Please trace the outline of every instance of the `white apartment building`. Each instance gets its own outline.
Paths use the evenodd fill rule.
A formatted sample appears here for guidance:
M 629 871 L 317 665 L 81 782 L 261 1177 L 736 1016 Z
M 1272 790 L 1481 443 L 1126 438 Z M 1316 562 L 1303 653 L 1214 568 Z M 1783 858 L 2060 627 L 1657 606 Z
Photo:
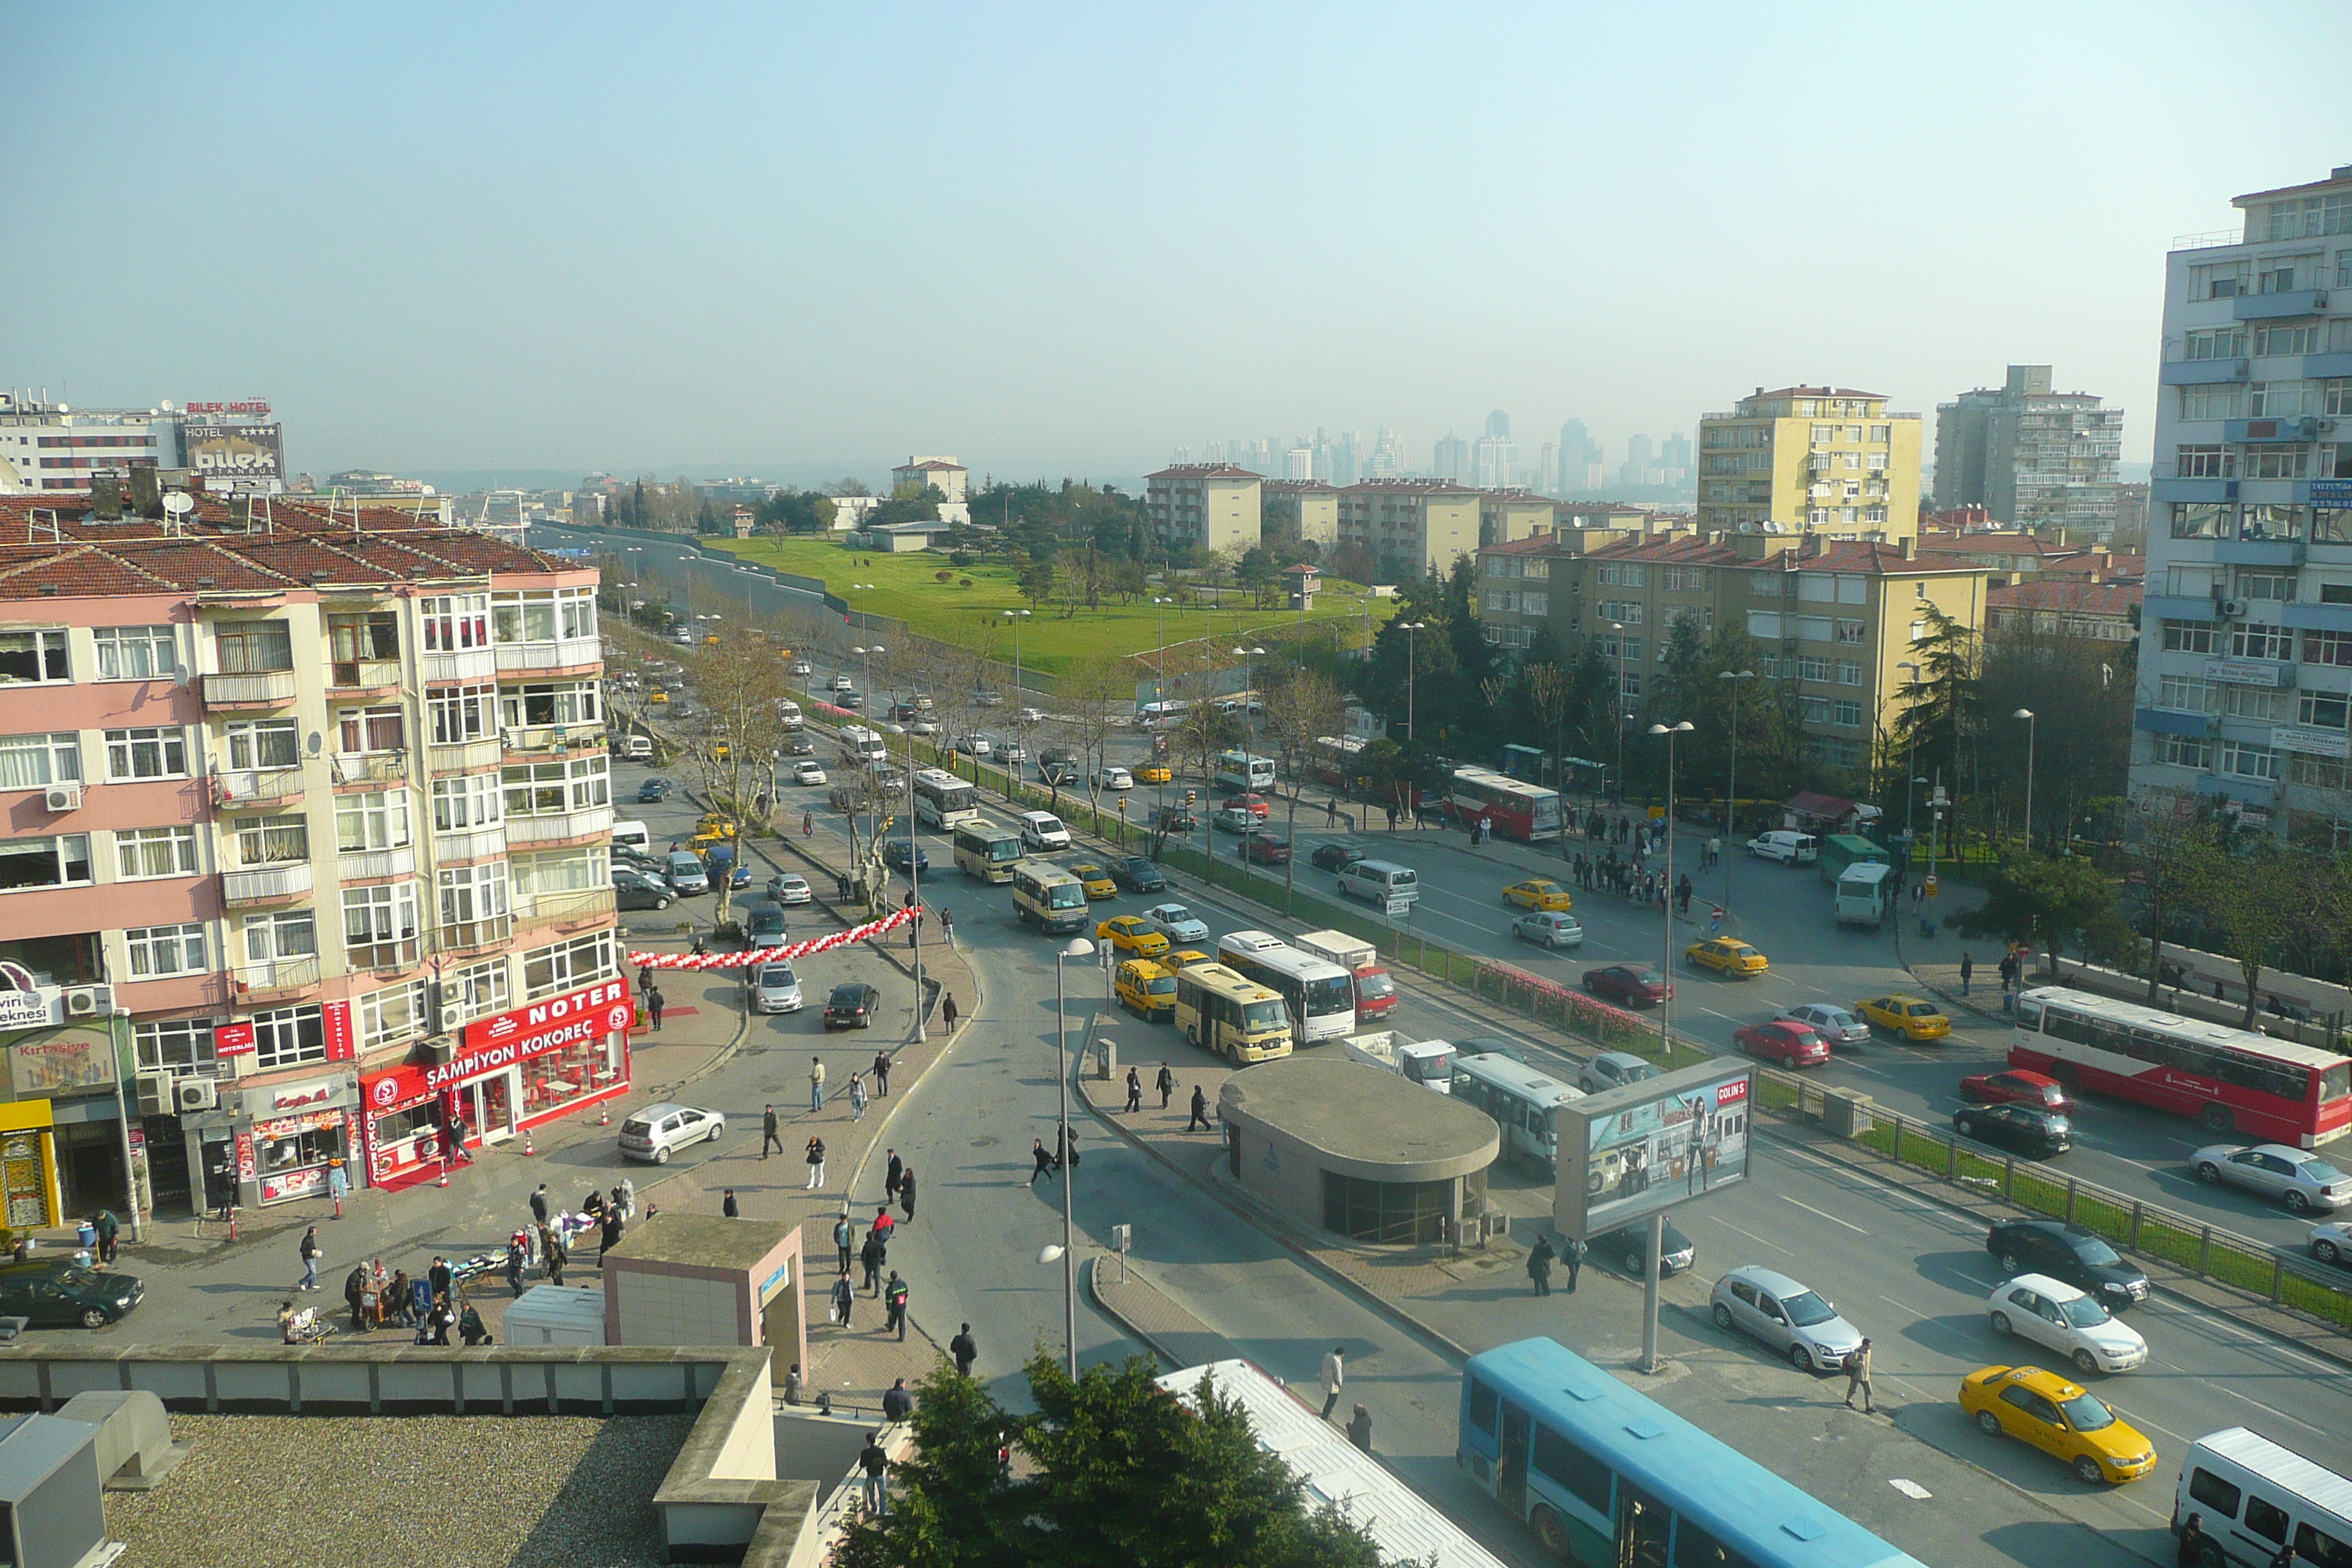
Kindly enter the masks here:
M 126 476 L 131 468 L 187 468 L 202 472 L 216 489 L 275 495 L 285 489 L 281 426 L 269 422 L 267 402 L 173 404 L 167 401 L 147 409 L 85 409 L 36 396 L 0 392 L 0 495 L 87 493 L 95 475 Z
M 1243 552 L 1262 542 L 1262 475 L 1224 463 L 1202 464 L 1180 463 L 1146 477 L 1146 512 L 1161 541 L 1169 545 L 1188 544 L 1198 552 L 1226 550 Z

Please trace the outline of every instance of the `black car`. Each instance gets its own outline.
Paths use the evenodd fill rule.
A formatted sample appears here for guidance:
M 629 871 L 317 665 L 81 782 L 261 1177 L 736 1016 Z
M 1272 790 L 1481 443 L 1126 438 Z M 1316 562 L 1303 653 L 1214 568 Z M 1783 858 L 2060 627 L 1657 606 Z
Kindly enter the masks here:
M 2053 1155 L 2072 1148 L 2071 1121 L 2067 1116 L 2042 1108 L 2019 1103 L 1965 1107 L 1953 1114 L 1953 1126 L 1961 1136 L 1996 1144 L 2036 1157 Z
M 667 779 L 656 776 L 648 778 L 642 783 L 636 798 L 640 803 L 650 804 L 659 803 L 667 799 L 673 786 Z
M 0 1316 L 23 1316 L 36 1326 L 79 1326 L 94 1330 L 120 1321 L 137 1306 L 144 1294 L 143 1281 L 133 1276 L 96 1270 L 67 1258 L 0 1264 Z
M 1132 891 L 1139 893 L 1152 893 L 1165 890 L 1169 883 L 1158 867 L 1147 858 L 1137 856 L 1112 858 L 1108 865 L 1110 874 L 1117 882 Z
M 835 987 L 829 996 L 823 1014 L 823 1025 L 825 1029 L 856 1027 L 871 1028 L 879 1002 L 879 992 L 874 985 L 861 983 L 843 983 Z
M 1311 865 L 1318 869 L 1337 872 L 1366 858 L 1364 852 L 1349 845 L 1335 842 L 1327 842 L 1317 846 L 1310 857 Z
M 1156 807 L 1148 819 L 1148 826 L 1165 834 L 1188 835 L 1198 831 L 1199 820 L 1189 808 L 1180 806 Z
M 2124 1259 L 2101 1237 L 2085 1228 L 2058 1221 L 2011 1220 L 1996 1222 L 1989 1231 L 1986 1246 L 2008 1277 L 2031 1272 L 2054 1277 L 2094 1294 L 2111 1310 L 2120 1310 L 2146 1300 L 2149 1288 L 2146 1273 Z
M 643 909 L 666 910 L 676 899 L 676 894 L 665 880 L 646 871 L 616 863 L 611 872 L 617 908 L 624 910 Z
M 1240 858 L 1246 861 L 1270 865 L 1286 864 L 1291 858 L 1291 848 L 1287 840 L 1269 832 L 1261 831 L 1242 836 L 1237 844 Z
M 1622 1268 L 1627 1274 L 1637 1279 L 1643 1277 L 1647 1248 L 1647 1222 L 1643 1221 L 1591 1238 L 1589 1245 L 1591 1260 Z M 1696 1244 L 1668 1218 L 1664 1221 L 1662 1232 L 1663 1248 L 1659 1270 L 1662 1279 L 1690 1268 L 1695 1264 Z
M 919 846 L 911 847 L 906 839 L 893 838 L 885 841 L 882 858 L 885 865 L 897 869 L 906 869 L 911 854 L 914 868 L 918 871 L 929 871 L 930 864 L 927 854 Z

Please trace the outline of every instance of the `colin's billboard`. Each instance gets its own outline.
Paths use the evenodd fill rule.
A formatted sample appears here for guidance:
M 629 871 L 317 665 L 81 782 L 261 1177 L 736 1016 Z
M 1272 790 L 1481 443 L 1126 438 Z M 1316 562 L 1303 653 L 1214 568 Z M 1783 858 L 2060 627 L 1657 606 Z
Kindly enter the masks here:
M 1652 1215 L 1747 1178 L 1753 1070 L 1748 1064 L 1718 1060 L 1581 1098 L 1557 1107 L 1558 1171 L 1554 1219 L 1559 1233 L 1583 1241 L 1644 1220 Z
M 282 426 L 278 424 L 191 424 L 181 426 L 182 465 L 209 479 L 253 483 L 277 481 L 282 479 Z

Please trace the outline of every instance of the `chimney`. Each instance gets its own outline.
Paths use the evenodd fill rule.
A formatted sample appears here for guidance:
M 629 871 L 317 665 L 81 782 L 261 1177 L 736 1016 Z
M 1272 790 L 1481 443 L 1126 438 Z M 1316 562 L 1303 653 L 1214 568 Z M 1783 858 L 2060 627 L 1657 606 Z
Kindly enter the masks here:
M 1906 536 L 1901 542 L 1901 553 L 1904 560 L 1908 562 L 1916 559 L 1916 536 Z

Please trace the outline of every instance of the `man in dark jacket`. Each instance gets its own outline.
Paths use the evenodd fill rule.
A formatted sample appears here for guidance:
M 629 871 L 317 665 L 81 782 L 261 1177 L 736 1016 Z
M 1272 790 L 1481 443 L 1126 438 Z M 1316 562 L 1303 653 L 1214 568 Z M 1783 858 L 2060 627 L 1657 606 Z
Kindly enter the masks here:
M 907 1332 L 907 1313 L 909 1293 L 909 1287 L 894 1269 L 884 1292 L 887 1310 L 886 1331 L 895 1328 L 898 1341 L 904 1342 Z
M 427 1279 L 434 1300 L 438 1302 L 449 1300 L 453 1289 L 453 1274 L 445 1258 L 436 1256 L 428 1272 Z
M 903 1377 L 898 1377 L 883 1397 L 883 1411 L 887 1420 L 893 1422 L 904 1421 L 911 1415 L 915 1400 Z
M 862 1286 L 876 1295 L 879 1296 L 881 1271 L 887 1261 L 887 1242 L 879 1236 L 869 1231 L 859 1255 L 863 1274 Z
M 1196 1083 L 1193 1089 L 1190 1104 L 1191 1115 L 1186 1131 L 1199 1130 L 1215 1131 L 1208 1115 L 1208 1103 L 1203 1088 Z
M 904 1171 L 904 1163 L 893 1149 L 888 1151 L 885 1185 L 886 1202 L 896 1199 Z
M 1541 1235 L 1528 1253 L 1525 1267 L 1538 1298 L 1547 1297 L 1550 1292 L 1550 1275 L 1555 1255 L 1548 1235 Z
M 1156 1080 L 1156 1087 L 1159 1092 L 1162 1110 L 1167 1109 L 1176 1085 L 1176 1079 L 1169 1066 L 1163 1062 L 1160 1067 Z
M 977 1346 L 971 1331 L 971 1325 L 967 1322 L 961 1324 L 958 1334 L 950 1341 L 950 1349 L 960 1375 L 970 1376 L 977 1357 Z

